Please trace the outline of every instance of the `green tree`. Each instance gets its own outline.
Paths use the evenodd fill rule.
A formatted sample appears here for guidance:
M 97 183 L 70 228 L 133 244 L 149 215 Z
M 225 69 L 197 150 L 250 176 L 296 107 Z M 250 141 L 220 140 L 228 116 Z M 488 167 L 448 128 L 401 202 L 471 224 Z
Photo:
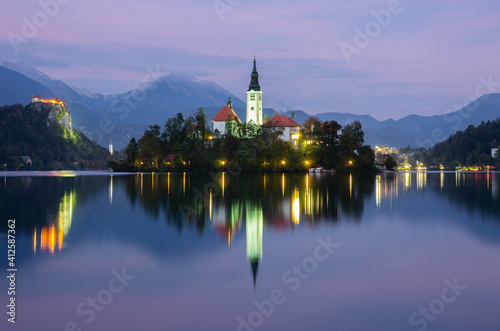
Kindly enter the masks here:
M 397 163 L 395 159 L 391 156 L 387 156 L 384 160 L 383 164 L 384 164 L 389 171 L 393 171 L 397 166 Z
M 148 166 L 152 165 L 157 169 L 161 160 L 163 156 L 162 150 L 162 146 L 160 136 L 160 127 L 157 125 L 151 125 L 148 130 L 146 130 L 141 138 L 137 142 L 139 149 L 139 154 L 143 162 L 145 162 Z
M 304 127 L 305 133 L 311 133 L 313 126 L 315 131 L 316 130 L 320 129 L 321 125 L 321 122 L 318 117 L 314 116 L 309 116 L 306 120 L 303 125 Z
M 350 158 L 354 156 L 354 151 L 360 148 L 364 142 L 364 133 L 362 130 L 362 126 L 359 121 L 355 121 L 352 123 L 347 125 L 342 129 L 342 133 L 340 139 L 340 148 L 342 155 L 344 159 Z
M 204 113 L 204 111 L 203 107 L 199 107 L 195 116 L 195 122 L 196 130 L 200 132 L 201 136 L 201 139 L 205 139 L 207 138 L 210 131 L 208 127 L 208 122 L 207 117 Z
M 355 159 L 354 164 L 355 168 L 358 170 L 365 172 L 372 172 L 376 170 L 374 163 L 375 159 L 375 154 L 372 148 L 368 145 L 364 145 L 358 149 L 358 154 Z
M 135 163 L 137 156 L 138 150 L 139 148 L 135 138 L 133 136 L 130 141 L 125 150 L 126 160 L 127 163 L 130 164 L 130 165 Z
M 162 137 L 165 142 L 171 149 L 176 154 L 177 149 L 180 145 L 186 138 L 185 120 L 182 113 L 177 113 L 175 117 L 169 118 L 166 122 L 162 136 Z

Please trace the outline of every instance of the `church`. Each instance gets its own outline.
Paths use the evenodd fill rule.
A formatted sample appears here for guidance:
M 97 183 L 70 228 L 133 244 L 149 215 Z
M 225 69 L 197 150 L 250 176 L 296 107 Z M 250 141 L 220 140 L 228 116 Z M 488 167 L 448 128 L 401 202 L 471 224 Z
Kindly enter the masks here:
M 256 59 L 254 57 L 250 83 L 248 90 L 246 92 L 246 124 L 251 123 L 271 129 L 275 128 L 279 128 L 283 130 L 283 134 L 281 135 L 281 139 L 287 142 L 291 142 L 296 147 L 298 147 L 299 132 L 301 126 L 286 115 L 276 115 L 264 123 L 263 120 L 262 91 L 259 82 L 259 75 L 257 70 Z M 212 119 L 212 131 L 218 130 L 221 135 L 225 134 L 226 130 L 226 121 L 229 120 L 234 124 L 242 122 L 234 111 L 233 109 L 231 97 L 230 96 L 228 102 Z

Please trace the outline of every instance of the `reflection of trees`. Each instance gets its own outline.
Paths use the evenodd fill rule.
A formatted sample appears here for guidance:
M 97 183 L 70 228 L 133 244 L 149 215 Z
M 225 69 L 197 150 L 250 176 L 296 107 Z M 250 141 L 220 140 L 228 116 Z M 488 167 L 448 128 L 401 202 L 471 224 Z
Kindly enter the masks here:
M 127 195 L 132 205 L 139 201 L 143 207 L 155 220 L 162 212 L 165 216 L 166 222 L 181 231 L 184 226 L 196 226 L 201 235 L 207 222 L 215 222 L 214 226 L 230 241 L 235 228 L 240 227 L 244 206 L 249 204 L 260 205 L 263 213 L 264 223 L 275 228 L 285 228 L 300 223 L 301 219 L 313 224 L 320 220 L 338 220 L 341 215 L 349 219 L 361 220 L 365 199 L 373 194 L 375 183 L 375 176 L 340 174 L 248 174 L 243 175 L 217 174 L 140 174 L 127 177 Z
M 460 207 L 465 207 L 470 213 L 477 212 L 484 216 L 496 216 L 500 215 L 500 178 L 499 174 L 493 173 L 458 173 L 456 174 L 448 174 L 444 178 L 444 183 L 441 188 L 437 187 L 435 189 L 441 189 L 442 193 L 446 196 L 448 200 Z M 500 221 L 500 217 L 496 219 Z
M 99 191 L 108 187 L 109 177 L 94 177 L 90 180 L 83 177 L 9 177 L 1 179 L 5 182 L 0 185 L 0 208 L 3 218 L 17 219 L 16 228 L 18 232 L 23 231 L 31 233 L 34 228 L 40 228 L 44 226 L 49 226 L 51 223 L 58 222 L 60 217 L 66 220 L 62 223 L 67 223 L 69 203 L 72 209 L 83 204 L 90 198 L 96 195 Z
M 430 190 L 436 194 L 436 197 L 441 197 L 445 198 L 460 208 L 464 208 L 471 213 L 477 212 L 483 216 L 491 216 L 500 215 L 500 177 L 495 173 L 468 173 L 458 172 L 454 173 L 434 172 L 425 172 L 409 173 L 377 175 L 376 183 L 376 202 L 378 207 L 385 202 L 383 200 L 397 197 L 399 192 Z

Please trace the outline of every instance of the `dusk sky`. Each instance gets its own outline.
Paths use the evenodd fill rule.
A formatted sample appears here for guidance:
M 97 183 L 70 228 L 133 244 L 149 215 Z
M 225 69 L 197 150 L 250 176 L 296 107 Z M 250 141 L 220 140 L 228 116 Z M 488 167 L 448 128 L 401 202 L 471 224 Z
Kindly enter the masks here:
M 400 118 L 412 113 L 423 115 L 441 114 L 452 110 L 455 104 L 463 104 L 465 98 L 475 95 L 480 76 L 500 83 L 500 2 L 496 0 L 401 0 L 314 1 L 280 0 L 271 1 L 255 0 L 148 0 L 142 1 L 112 0 L 17 0 L 3 2 L 0 17 L 0 60 L 22 61 L 36 67 L 53 78 L 62 80 L 70 85 L 105 94 L 125 92 L 137 86 L 150 75 L 147 68 L 160 68 L 159 76 L 170 72 L 191 74 L 200 79 L 213 81 L 243 100 L 250 81 L 253 55 L 256 54 L 265 108 L 280 101 L 294 108 L 313 113 L 333 111 L 369 114 L 378 119 Z M 341 48 L 342 43 L 355 47 L 359 45 L 348 61 Z M 370 40 L 355 39 L 357 31 L 366 29 Z M 26 22 L 35 23 L 39 26 L 35 32 L 26 28 Z M 17 44 L 10 41 L 16 35 L 25 39 Z M 50 15 L 44 14 L 40 3 L 46 3 Z M 382 12 L 390 15 L 380 15 L 378 24 L 373 14 Z M 481 88 L 481 94 L 490 93 L 492 88 Z

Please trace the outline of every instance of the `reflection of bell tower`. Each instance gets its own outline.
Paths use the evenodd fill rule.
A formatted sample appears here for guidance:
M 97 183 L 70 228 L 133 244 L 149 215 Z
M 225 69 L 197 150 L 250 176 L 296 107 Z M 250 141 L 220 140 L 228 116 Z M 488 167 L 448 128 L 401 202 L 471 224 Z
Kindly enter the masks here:
M 255 124 L 259 125 L 263 125 L 262 104 L 262 91 L 261 91 L 258 79 L 259 74 L 258 74 L 256 66 L 256 61 L 254 56 L 253 69 L 251 76 L 251 82 L 247 91 L 247 106 L 246 121 L 247 125 L 251 120 Z
M 246 211 L 246 227 L 247 249 L 247 258 L 250 260 L 253 278 L 254 288 L 255 288 L 258 269 L 259 261 L 262 257 L 263 224 L 263 212 L 261 206 L 256 206 L 248 202 L 245 207 Z

